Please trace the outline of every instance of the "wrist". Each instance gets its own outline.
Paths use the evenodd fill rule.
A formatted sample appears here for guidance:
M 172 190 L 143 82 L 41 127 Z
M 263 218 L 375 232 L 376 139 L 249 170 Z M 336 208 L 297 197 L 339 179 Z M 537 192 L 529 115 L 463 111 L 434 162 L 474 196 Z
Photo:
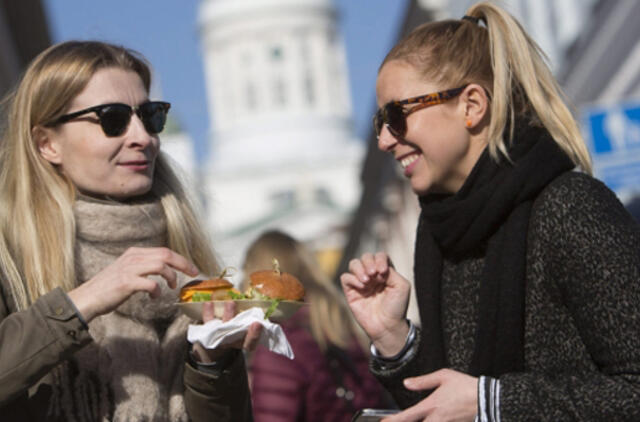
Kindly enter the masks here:
M 77 307 L 73 300 L 70 298 L 69 294 L 65 293 L 64 294 L 65 298 L 69 305 L 74 311 L 77 317 L 80 321 L 85 327 L 86 328 L 88 328 L 88 322 L 85 318 L 84 316 Z
M 68 292 L 67 291 L 67 296 L 72 306 L 80 317 L 82 321 L 86 323 L 90 322 L 96 315 L 92 310 L 91 312 L 91 307 L 88 303 L 88 301 L 84 299 L 85 296 L 82 291 L 83 287 L 82 285 L 78 287 Z
M 380 337 L 372 342 L 372 354 L 378 358 L 394 360 L 395 357 L 402 354 L 406 349 L 415 336 L 415 327 L 411 321 L 406 319 L 401 322 L 397 328 L 388 332 L 387 335 Z

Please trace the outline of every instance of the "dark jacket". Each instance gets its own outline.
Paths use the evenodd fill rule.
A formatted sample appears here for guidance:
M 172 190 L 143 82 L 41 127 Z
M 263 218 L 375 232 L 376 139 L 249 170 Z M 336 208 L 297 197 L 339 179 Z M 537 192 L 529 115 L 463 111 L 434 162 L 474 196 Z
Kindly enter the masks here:
M 525 368 L 523 372 L 506 374 L 500 377 L 499 408 L 501 421 L 640 421 L 640 229 L 612 192 L 600 182 L 584 174 L 569 172 L 559 177 L 546 187 L 534 202 L 528 229 L 525 290 Z M 474 347 L 479 285 L 486 251 L 479 249 L 456 261 L 444 258 L 442 277 L 442 321 L 447 359 L 453 369 L 464 372 L 468 369 Z M 394 386 L 393 394 L 402 407 L 411 394 L 402 388 L 399 379 L 424 373 L 420 359 L 430 340 L 422 338 L 416 356 L 398 369 L 376 371 L 379 377 L 387 386 Z
M 66 294 L 59 288 L 41 297 L 25 311 L 16 312 L 5 284 L 0 283 L 0 417 L 2 421 L 50 421 L 46 416 L 51 390 L 47 375 L 51 369 L 92 340 L 85 325 L 80 321 Z M 184 379 L 185 391 L 185 403 L 192 421 L 236 421 L 251 420 L 251 410 L 244 361 L 241 353 L 238 358 L 221 374 L 215 375 L 202 372 L 185 363 Z
M 295 355 L 293 361 L 259 346 L 254 353 L 250 366 L 253 408 L 255 421 L 307 422 L 320 421 L 349 422 L 357 409 L 368 407 L 385 407 L 389 404 L 381 386 L 368 369 L 368 358 L 356 344 L 342 356 L 334 354 L 328 357 L 321 350 L 310 333 L 308 326 L 308 312 L 303 308 L 290 319 L 282 324 L 283 329 Z

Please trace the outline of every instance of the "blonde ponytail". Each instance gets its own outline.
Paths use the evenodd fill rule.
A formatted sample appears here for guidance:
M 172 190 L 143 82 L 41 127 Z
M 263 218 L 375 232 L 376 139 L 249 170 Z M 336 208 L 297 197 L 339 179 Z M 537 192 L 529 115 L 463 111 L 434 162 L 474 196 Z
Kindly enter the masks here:
M 534 125 L 542 125 L 548 130 L 555 141 L 584 172 L 592 174 L 591 160 L 583 138 L 575 120 L 565 103 L 562 92 L 546 63 L 546 57 L 540 48 L 526 33 L 517 21 L 505 11 L 488 2 L 481 2 L 468 9 L 465 19 L 430 22 L 416 28 L 390 51 L 380 67 L 392 60 L 405 61 L 414 67 L 425 79 L 438 84 L 447 89 L 471 83 L 477 83 L 485 89 L 491 101 L 488 141 L 489 151 L 495 160 L 499 160 L 500 154 L 507 155 L 508 144 L 513 138 L 514 126 L 519 119 Z
M 473 6 L 467 11 L 467 15 L 481 20 L 486 23 L 489 39 L 489 47 L 493 71 L 493 93 L 491 107 L 491 120 L 488 133 L 489 145 L 492 155 L 497 156 L 497 149 L 506 154 L 506 146 L 502 137 L 508 121 L 510 123 L 509 132 L 512 139 L 516 115 L 515 107 L 518 102 L 513 99 L 519 97 L 532 108 L 533 113 L 550 133 L 556 142 L 582 170 L 590 174 L 592 170 L 590 157 L 584 141 L 574 118 L 563 100 L 562 92 L 546 63 L 547 59 L 544 53 L 534 40 L 529 37 L 519 23 L 505 11 L 490 3 L 482 2 Z

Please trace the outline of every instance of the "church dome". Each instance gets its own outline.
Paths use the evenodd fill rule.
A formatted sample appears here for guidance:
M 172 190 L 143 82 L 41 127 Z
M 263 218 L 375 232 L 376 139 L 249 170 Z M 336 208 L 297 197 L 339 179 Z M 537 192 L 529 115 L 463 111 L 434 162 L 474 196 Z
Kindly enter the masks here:
M 315 8 L 322 9 L 326 11 L 333 11 L 333 5 L 331 0 L 203 0 L 201 7 L 201 17 L 209 23 L 221 23 L 229 22 L 229 19 L 240 18 L 245 18 L 249 15 L 260 14 L 272 10 L 280 10 L 292 8 L 300 8 L 304 9 Z

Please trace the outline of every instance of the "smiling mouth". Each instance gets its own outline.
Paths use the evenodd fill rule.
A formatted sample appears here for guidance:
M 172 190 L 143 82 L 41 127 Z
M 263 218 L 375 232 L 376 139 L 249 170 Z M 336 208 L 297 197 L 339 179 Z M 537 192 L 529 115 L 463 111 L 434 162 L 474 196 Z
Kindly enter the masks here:
M 398 160 L 401 165 L 404 170 L 408 167 L 417 160 L 418 160 L 419 156 L 417 153 L 412 153 L 412 154 L 403 158 L 399 160 Z

